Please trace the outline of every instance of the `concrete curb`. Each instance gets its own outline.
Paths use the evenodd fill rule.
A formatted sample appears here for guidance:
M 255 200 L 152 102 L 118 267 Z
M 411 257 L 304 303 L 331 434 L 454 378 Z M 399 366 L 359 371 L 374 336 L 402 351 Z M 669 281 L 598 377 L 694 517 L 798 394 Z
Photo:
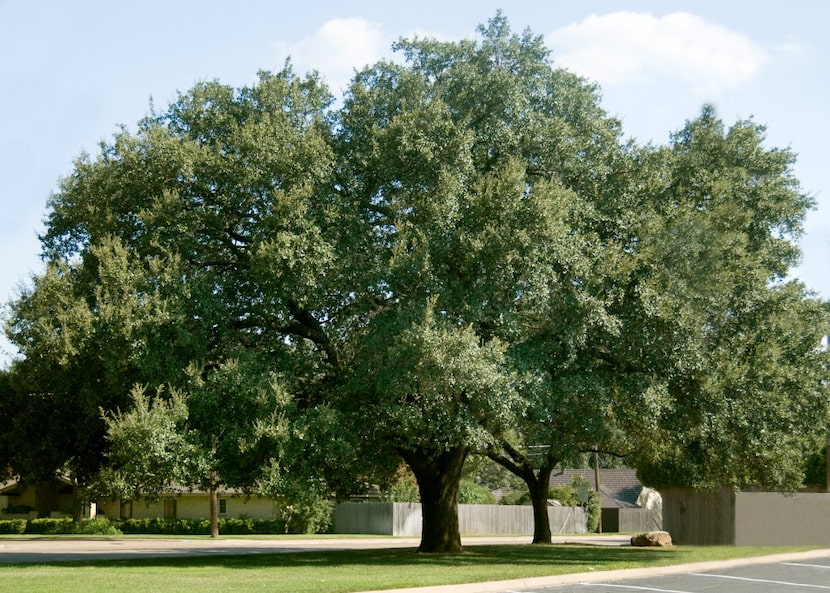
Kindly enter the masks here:
M 612 581 L 678 574 L 688 572 L 707 571 L 742 566 L 814 559 L 819 558 L 830 557 L 830 548 L 802 552 L 775 554 L 719 561 L 692 563 L 649 568 L 623 569 L 619 570 L 575 573 L 553 576 L 451 585 L 443 585 L 360 592 L 361 593 L 499 593 L 524 589 L 574 584 Z

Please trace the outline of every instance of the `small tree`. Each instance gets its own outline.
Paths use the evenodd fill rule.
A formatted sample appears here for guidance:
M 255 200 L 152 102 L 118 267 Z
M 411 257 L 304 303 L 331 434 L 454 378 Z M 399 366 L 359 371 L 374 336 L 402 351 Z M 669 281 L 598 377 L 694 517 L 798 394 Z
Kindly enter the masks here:
M 581 476 L 575 475 L 568 486 L 563 486 L 551 488 L 549 492 L 550 498 L 558 501 L 565 506 L 581 507 L 585 510 L 587 521 L 587 528 L 589 532 L 596 532 L 599 526 L 601 517 L 601 500 L 600 495 L 596 490 L 591 487 L 590 483 Z
M 267 460 L 280 459 L 283 444 L 288 438 L 288 409 L 290 401 L 275 380 L 267 381 L 268 375 L 256 372 L 253 365 L 241 365 L 236 361 L 230 361 L 211 371 L 191 369 L 188 394 L 175 389 L 160 390 L 150 398 L 142 387 L 133 388 L 132 404 L 128 409 L 104 414 L 110 450 L 107 463 L 99 475 L 95 489 L 103 495 L 155 500 L 165 493 L 196 488 L 205 489 L 209 493 L 211 536 L 218 537 L 218 490 L 224 482 L 249 488 L 257 484 Z

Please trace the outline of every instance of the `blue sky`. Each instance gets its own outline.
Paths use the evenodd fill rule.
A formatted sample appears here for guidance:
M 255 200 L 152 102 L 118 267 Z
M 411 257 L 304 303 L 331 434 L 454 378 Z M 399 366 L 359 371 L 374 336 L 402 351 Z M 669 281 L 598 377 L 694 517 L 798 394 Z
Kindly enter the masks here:
M 345 85 L 354 69 L 388 55 L 390 43 L 402 36 L 427 35 L 449 40 L 474 36 L 475 28 L 502 9 L 516 32 L 528 28 L 546 38 L 555 62 L 602 84 L 605 109 L 621 118 L 627 135 L 661 144 L 705 103 L 713 103 L 727 123 L 750 117 L 768 127 L 768 145 L 791 148 L 800 155 L 794 172 L 818 206 L 808 217 L 802 245 L 804 256 L 796 275 L 826 300 L 830 298 L 830 120 L 826 113 L 830 91 L 830 37 L 826 33 L 830 3 L 823 0 L 789 0 L 785 3 L 733 0 L 569 1 L 484 0 L 396 2 L 370 0 L 329 2 L 145 0 L 141 2 L 0 0 L 0 282 L 0 304 L 14 298 L 19 286 L 41 270 L 38 237 L 46 213 L 46 200 L 81 152 L 96 153 L 99 141 L 109 139 L 119 125 L 133 126 L 149 110 L 150 98 L 161 109 L 198 81 L 215 79 L 237 86 L 252 83 L 258 70 L 279 70 L 288 54 L 299 71 L 317 68 L 336 91 Z M 11 346 L 0 338 L 0 364 L 12 354 Z

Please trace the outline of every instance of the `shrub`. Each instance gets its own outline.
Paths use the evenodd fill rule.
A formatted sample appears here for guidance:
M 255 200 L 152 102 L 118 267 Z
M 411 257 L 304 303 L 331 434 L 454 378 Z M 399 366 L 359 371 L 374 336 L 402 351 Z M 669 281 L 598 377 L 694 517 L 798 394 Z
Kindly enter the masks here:
M 72 518 L 37 518 L 28 520 L 25 533 L 30 534 L 41 534 L 45 535 L 64 534 L 72 534 L 75 530 L 74 522 Z
M 504 505 L 523 505 L 530 504 L 530 495 L 528 491 L 511 490 L 503 494 L 499 500 L 499 504 Z
M 138 519 L 134 518 L 112 521 L 113 526 L 125 533 L 132 534 L 179 535 L 210 535 L 210 521 L 206 519 L 170 519 L 148 518 Z M 286 532 L 284 522 L 276 520 L 256 520 L 248 518 L 222 518 L 219 522 L 219 532 L 223 535 L 273 534 Z
M 286 533 L 304 533 L 308 534 L 325 532 L 330 527 L 333 518 L 334 504 L 328 498 L 311 488 L 304 489 L 295 487 L 285 494 L 285 502 L 279 511 L 279 517 L 283 522 Z
M 560 501 L 564 506 L 580 506 L 585 510 L 587 521 L 587 528 L 589 532 L 595 532 L 598 528 L 601 515 L 601 502 L 600 497 L 592 487 L 589 482 L 580 476 L 574 476 L 570 484 L 567 486 L 550 489 L 549 497 Z M 587 493 L 587 500 L 583 501 L 579 500 L 578 494 L 581 490 Z
M 13 534 L 18 535 L 24 533 L 26 529 L 27 523 L 27 519 L 9 519 L 7 520 L 0 520 L 0 534 Z
M 496 504 L 495 496 L 486 488 L 470 480 L 461 479 L 459 489 L 458 502 L 461 504 Z
M 102 517 L 98 518 L 82 520 L 76 527 L 75 533 L 89 535 L 121 535 L 122 531 L 106 518 Z
M 383 498 L 390 502 L 400 502 L 415 503 L 420 502 L 420 494 L 418 485 L 414 475 L 406 467 L 402 466 L 398 470 L 394 481 Z
M 256 534 L 256 526 L 253 520 L 246 518 L 226 518 L 219 521 L 219 530 L 221 534 L 238 535 Z
M 156 533 L 149 530 L 148 519 L 137 519 L 131 518 L 129 519 L 121 519 L 115 522 L 119 529 L 124 533 L 134 534 L 141 533 Z

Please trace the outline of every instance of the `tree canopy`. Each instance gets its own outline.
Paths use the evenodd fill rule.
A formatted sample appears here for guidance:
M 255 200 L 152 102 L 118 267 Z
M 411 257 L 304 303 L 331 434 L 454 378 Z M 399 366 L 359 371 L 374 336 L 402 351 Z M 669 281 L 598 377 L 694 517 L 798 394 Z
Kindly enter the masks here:
M 404 61 L 375 63 L 357 73 L 339 106 L 316 75 L 261 72 L 255 85 L 235 89 L 217 82 L 200 83 L 132 131 L 122 129 L 93 156 L 82 155 L 51 200 L 42 250 L 48 266 L 12 305 L 7 333 L 25 355 L 10 371 L 10 392 L 50 428 L 39 459 L 17 452 L 7 460 L 18 471 L 42 475 L 64 468 L 90 483 L 103 465 L 117 460 L 116 439 L 140 432 L 142 417 L 169 437 L 171 448 L 194 447 L 228 483 L 346 493 L 404 460 L 415 474 L 425 512 L 421 551 L 460 550 L 456 505 L 463 463 L 471 452 L 485 453 L 524 479 L 537 503 L 546 499 L 549 473 L 557 463 L 597 447 L 626 456 L 652 484 L 793 486 L 800 478 L 800 457 L 827 433 L 827 357 L 816 349 L 822 333 L 828 333 L 828 308 L 786 275 L 799 256 L 796 241 L 810 201 L 792 176 L 793 153 L 766 147 L 763 127 L 744 120 L 727 129 L 710 106 L 683 127 L 666 147 L 625 140 L 620 122 L 603 111 L 598 87 L 555 65 L 540 36 L 513 33 L 501 13 L 479 28 L 479 39 L 450 42 L 415 38 L 395 44 Z M 170 411 L 167 423 L 153 420 L 153 411 Z M 551 537 L 537 520 L 536 542 Z

